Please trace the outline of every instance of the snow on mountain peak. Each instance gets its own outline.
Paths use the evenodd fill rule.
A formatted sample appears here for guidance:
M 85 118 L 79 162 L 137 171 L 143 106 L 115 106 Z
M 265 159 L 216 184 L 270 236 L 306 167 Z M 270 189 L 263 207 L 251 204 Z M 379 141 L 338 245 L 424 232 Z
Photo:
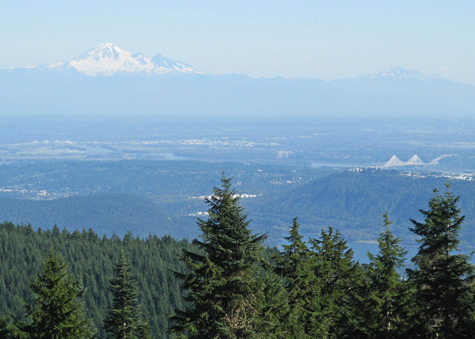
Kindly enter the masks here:
M 132 54 L 131 52 L 124 50 L 112 43 L 102 43 L 97 47 L 86 52 L 68 62 L 61 67 L 63 68 L 74 69 L 82 73 L 93 76 L 100 75 L 110 76 L 117 73 L 137 73 L 162 74 L 171 72 L 190 73 L 197 73 L 192 67 L 181 62 L 177 62 L 163 57 L 160 54 L 153 58 L 147 56 L 141 53 Z
M 98 60 L 104 58 L 108 58 L 117 59 L 121 57 L 121 55 L 126 56 L 130 56 L 131 53 L 128 52 L 123 50 L 117 46 L 111 43 L 102 43 L 97 47 L 87 52 L 88 55 L 92 56 L 96 59 Z
M 417 80 L 422 81 L 430 79 L 437 78 L 437 76 L 427 75 L 417 71 L 413 71 L 407 70 L 401 67 L 394 67 L 390 69 L 376 74 L 374 74 L 369 77 L 373 79 L 384 78 L 391 78 L 395 80 Z

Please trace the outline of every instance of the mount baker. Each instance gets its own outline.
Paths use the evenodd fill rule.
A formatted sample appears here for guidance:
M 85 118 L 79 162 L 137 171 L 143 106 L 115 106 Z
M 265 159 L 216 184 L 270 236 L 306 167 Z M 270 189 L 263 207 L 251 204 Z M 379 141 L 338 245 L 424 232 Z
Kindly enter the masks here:
M 34 66 L 29 68 L 47 69 L 51 70 L 62 71 L 74 70 L 92 76 L 102 75 L 103 76 L 111 76 L 118 73 L 124 73 L 128 74 L 133 73 L 163 74 L 172 72 L 185 73 L 200 73 L 193 69 L 193 67 L 183 62 L 170 59 L 158 54 L 152 58 L 140 53 L 133 54 L 111 43 L 102 43 L 97 47 L 87 51 L 67 62 L 57 64 Z

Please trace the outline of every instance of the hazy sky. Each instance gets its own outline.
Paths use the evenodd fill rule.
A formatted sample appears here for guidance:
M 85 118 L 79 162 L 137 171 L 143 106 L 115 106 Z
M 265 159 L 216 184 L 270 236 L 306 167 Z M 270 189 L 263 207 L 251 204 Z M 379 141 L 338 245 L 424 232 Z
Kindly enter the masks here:
M 434 0 L 364 1 L 318 1 L 244 0 L 236 1 L 192 0 L 188 1 L 174 0 L 163 1 L 141 0 L 16 0 L 0 2 L 0 68 L 66 61 L 103 42 L 112 42 L 131 52 L 142 52 L 150 56 L 160 53 L 164 56 L 185 61 L 204 73 L 240 73 L 255 77 L 310 77 L 328 80 L 374 73 L 396 66 L 444 76 L 450 79 L 475 84 L 475 0 L 441 1 Z

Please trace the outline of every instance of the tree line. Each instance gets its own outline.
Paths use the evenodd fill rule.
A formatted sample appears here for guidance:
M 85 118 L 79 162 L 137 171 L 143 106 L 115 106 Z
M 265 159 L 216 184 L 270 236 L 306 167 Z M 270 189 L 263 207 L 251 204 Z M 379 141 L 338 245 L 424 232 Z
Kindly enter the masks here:
M 29 305 L 33 304 L 34 296 L 29 283 L 43 270 L 43 262 L 52 249 L 67 264 L 66 271 L 78 280 L 80 287 L 85 290 L 81 297 L 87 316 L 91 320 L 99 338 L 104 338 L 106 334 L 103 327 L 108 308 L 114 299 L 108 289 L 116 266 L 119 261 L 123 249 L 130 269 L 138 285 L 138 299 L 142 315 L 149 323 L 154 337 L 167 338 L 168 316 L 177 307 L 182 307 L 184 302 L 179 280 L 174 275 L 172 271 L 180 271 L 185 268 L 178 259 L 183 249 L 190 249 L 193 245 L 187 240 L 176 240 L 168 236 L 158 237 L 154 235 L 143 239 L 135 237 L 130 233 L 121 238 L 116 236 L 108 237 L 101 237 L 91 230 L 76 231 L 72 232 L 54 227 L 50 230 L 34 229 L 29 225 L 16 226 L 9 222 L 0 224 L 0 316 L 23 318 L 25 314 L 24 301 Z
M 20 316 L 15 312 L 1 321 L 2 335 L 21 338 L 87 338 L 95 336 L 117 338 L 177 337 L 182 338 L 471 338 L 475 329 L 474 269 L 469 256 L 458 252 L 459 236 L 464 217 L 457 205 L 459 198 L 450 191 L 450 184 L 442 194 L 435 189 L 427 210 L 421 210 L 424 221 L 412 220 L 412 232 L 418 237 L 419 251 L 412 259 L 412 267 L 403 271 L 406 252 L 391 230 L 391 222 L 387 213 L 383 215 L 383 228 L 378 239 L 379 253 L 370 256 L 368 265 L 355 262 L 352 251 L 339 232 L 331 227 L 322 230 L 319 237 L 306 239 L 301 235 L 297 218 L 293 220 L 285 244 L 280 251 L 264 248 L 265 234 L 255 234 L 249 229 L 250 221 L 228 179 L 222 176 L 222 187 L 215 187 L 213 195 L 208 200 L 208 217 L 197 221 L 202 235 L 192 243 L 184 242 L 173 251 L 160 253 L 177 264 L 164 268 L 167 272 L 148 268 L 150 276 L 171 274 L 176 291 L 168 313 L 155 309 L 159 302 L 148 304 L 142 290 L 145 285 L 134 266 L 134 259 L 129 266 L 128 256 L 135 258 L 129 246 L 133 242 L 138 252 L 151 245 L 150 238 L 145 240 L 135 239 L 129 234 L 123 239 L 99 239 L 96 234 L 79 233 L 86 245 L 88 237 L 104 246 L 115 240 L 116 257 L 112 273 L 101 286 L 108 286 L 110 292 L 100 305 L 104 305 L 100 320 L 91 321 L 82 299 L 88 292 L 66 270 L 65 263 L 52 251 L 44 262 L 42 270 L 29 285 L 35 296 L 25 300 L 24 314 Z M 59 243 L 74 234 L 54 230 L 43 235 Z M 163 327 L 157 327 L 151 316 L 154 312 L 166 317 Z M 50 300 L 64 300 L 52 312 Z M 1 228 L 19 229 L 9 223 Z M 26 226 L 20 230 L 37 234 Z M 148 293 L 162 286 L 149 287 Z

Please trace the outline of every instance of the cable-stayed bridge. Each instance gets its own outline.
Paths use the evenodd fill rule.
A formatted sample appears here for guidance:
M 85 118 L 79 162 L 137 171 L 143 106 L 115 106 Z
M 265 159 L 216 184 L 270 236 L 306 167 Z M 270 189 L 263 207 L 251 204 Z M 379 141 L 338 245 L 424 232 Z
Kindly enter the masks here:
M 395 167 L 400 166 L 421 166 L 436 165 L 438 164 L 440 159 L 451 156 L 452 155 L 443 155 L 435 159 L 430 162 L 426 163 L 417 155 L 413 155 L 409 160 L 404 162 L 405 161 L 400 160 L 396 155 L 394 155 L 382 166 L 376 166 L 379 168 Z

